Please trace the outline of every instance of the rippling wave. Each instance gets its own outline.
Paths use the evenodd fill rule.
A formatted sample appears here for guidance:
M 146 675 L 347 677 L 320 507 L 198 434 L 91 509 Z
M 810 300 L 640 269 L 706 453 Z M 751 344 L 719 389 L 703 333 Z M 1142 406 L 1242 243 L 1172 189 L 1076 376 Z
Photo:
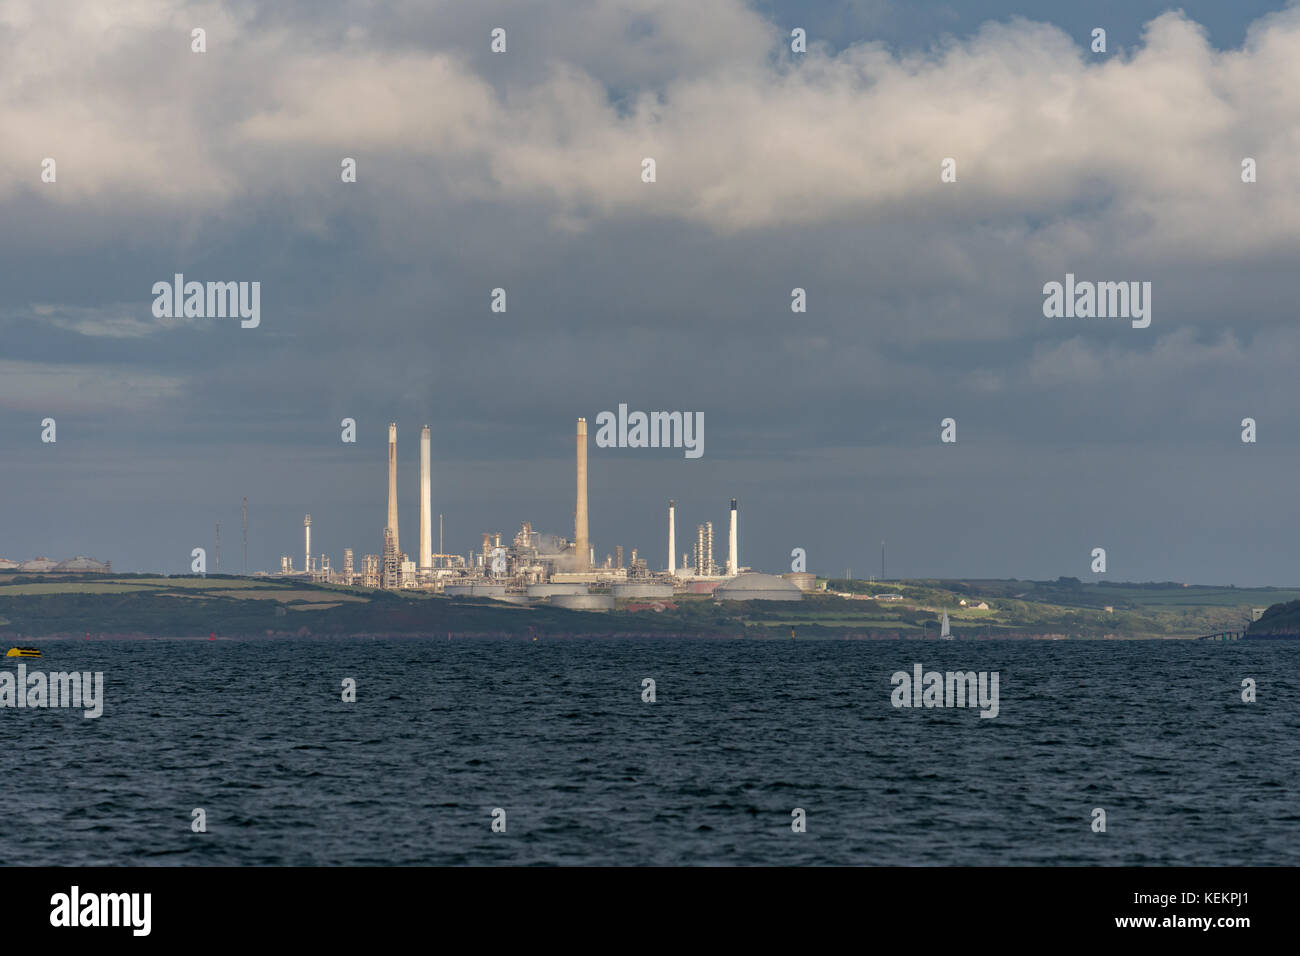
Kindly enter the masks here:
M 1300 643 L 1080 642 L 821 642 L 547 639 L 536 642 L 501 640 L 48 641 L 28 669 L 104 671 L 104 716 L 85 720 L 79 710 L 0 709 L 0 764 L 6 800 L 0 859 L 9 864 L 319 865 L 332 864 L 1295 864 L 1300 861 L 1300 820 L 1294 799 L 1300 779 Z M 1000 714 L 983 720 L 976 709 L 908 709 L 891 707 L 891 675 L 920 661 L 926 669 L 1000 672 Z M 192 809 L 205 809 L 207 833 L 191 833 Z M 1093 808 L 1107 811 L 1107 833 L 1091 832 Z M 1257 681 L 1257 703 L 1241 701 L 1242 679 Z M 807 833 L 791 832 L 793 809 L 806 811 Z M 506 812 L 506 833 L 491 832 L 493 808 Z M 342 681 L 356 680 L 357 702 L 342 702 Z M 646 677 L 656 680 L 654 704 L 640 699 Z

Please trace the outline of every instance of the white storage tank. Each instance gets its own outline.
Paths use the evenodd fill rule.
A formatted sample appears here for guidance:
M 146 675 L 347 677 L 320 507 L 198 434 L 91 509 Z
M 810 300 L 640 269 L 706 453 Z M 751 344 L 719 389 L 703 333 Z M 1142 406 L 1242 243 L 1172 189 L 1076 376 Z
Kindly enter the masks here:
M 611 593 L 615 599 L 654 599 L 673 598 L 674 592 L 672 584 L 649 582 L 628 582 L 612 584 Z
M 481 583 L 472 584 L 447 585 L 443 593 L 449 596 L 472 597 L 480 597 L 498 599 L 503 599 L 506 593 L 506 584 Z
M 774 575 L 755 573 L 745 573 L 718 586 L 713 593 L 716 601 L 729 601 L 773 600 L 780 601 L 801 601 L 804 593 L 791 582 Z
M 588 593 L 587 585 L 580 583 L 544 583 L 527 585 L 527 593 L 529 597 L 534 599 L 549 598 L 558 595 L 575 595 Z
M 603 612 L 611 611 L 614 607 L 614 598 L 607 594 L 585 594 L 555 595 L 550 599 L 553 606 L 569 609 Z

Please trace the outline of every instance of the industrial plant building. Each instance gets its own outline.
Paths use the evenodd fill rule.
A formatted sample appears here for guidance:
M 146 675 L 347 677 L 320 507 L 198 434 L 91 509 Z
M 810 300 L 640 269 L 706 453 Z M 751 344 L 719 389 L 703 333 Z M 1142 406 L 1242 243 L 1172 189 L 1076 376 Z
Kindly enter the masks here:
M 573 539 L 540 533 L 526 520 L 509 540 L 499 532 L 483 532 L 479 549 L 464 555 L 443 553 L 440 515 L 438 553 L 433 552 L 430 428 L 425 426 L 420 433 L 419 530 L 418 553 L 414 561 L 401 549 L 397 501 L 397 423 L 390 423 L 388 437 L 387 521 L 380 536 L 381 553 L 364 555 L 357 569 L 351 549 L 345 550 L 342 569 L 333 567 L 327 555 L 311 555 L 312 516 L 304 516 L 303 565 L 296 570 L 292 555 L 281 556 L 280 575 L 305 577 L 315 582 L 385 589 L 412 589 L 465 597 L 478 597 L 515 603 L 545 602 L 557 606 L 588 610 L 611 610 L 618 600 L 666 599 L 678 594 L 708 594 L 728 582 L 747 583 L 733 594 L 781 595 L 781 600 L 799 600 L 802 591 L 781 578 L 746 573 L 739 561 L 737 499 L 731 498 L 726 560 L 721 566 L 715 561 L 712 521 L 697 525 L 692 554 L 683 553 L 677 565 L 676 503 L 669 499 L 667 519 L 667 570 L 653 572 L 636 548 L 629 550 L 626 562 L 622 544 L 598 563 L 589 530 L 587 422 L 583 417 L 576 422 L 575 447 L 576 476 Z

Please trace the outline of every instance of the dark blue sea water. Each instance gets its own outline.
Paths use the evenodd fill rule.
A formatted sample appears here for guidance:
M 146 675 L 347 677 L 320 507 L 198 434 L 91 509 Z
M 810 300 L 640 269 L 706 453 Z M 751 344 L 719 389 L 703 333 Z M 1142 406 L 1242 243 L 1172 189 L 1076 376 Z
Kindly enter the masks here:
M 104 716 L 86 720 L 78 710 L 0 709 L 0 778 L 4 799 L 0 862 L 15 864 L 1300 864 L 1300 642 L 798 642 L 548 639 L 535 643 L 513 640 L 47 641 L 28 669 L 104 671 Z M 895 709 L 890 675 L 918 662 L 928 670 L 999 671 L 999 716 L 983 720 L 976 709 Z M 191 833 L 192 809 L 206 810 L 207 833 Z M 1241 701 L 1242 678 L 1257 681 L 1257 703 Z M 791 810 L 806 810 L 807 833 L 791 832 Z M 1107 811 L 1107 833 L 1091 831 L 1093 808 Z M 491 832 L 493 808 L 506 811 L 506 833 Z M 642 679 L 656 680 L 656 703 L 642 702 Z M 341 701 L 341 683 L 356 680 L 357 702 Z

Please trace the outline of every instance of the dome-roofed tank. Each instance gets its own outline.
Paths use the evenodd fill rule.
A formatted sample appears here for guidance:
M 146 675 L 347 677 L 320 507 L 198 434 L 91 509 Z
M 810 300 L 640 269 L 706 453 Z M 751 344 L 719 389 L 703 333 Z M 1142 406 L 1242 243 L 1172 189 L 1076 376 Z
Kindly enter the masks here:
M 527 593 L 529 597 L 534 599 L 549 598 L 559 595 L 575 595 L 588 593 L 588 585 L 581 583 L 541 583 L 527 585 Z
M 82 556 L 78 556 L 59 563 L 52 570 L 59 572 L 107 572 L 111 569 L 107 564 Z
M 802 600 L 802 592 L 792 583 L 778 576 L 759 573 L 746 573 L 719 585 L 713 592 L 716 600 L 746 601 L 753 600 L 798 601 Z
M 603 612 L 613 610 L 614 604 L 614 598 L 607 594 L 592 594 L 553 595 L 549 601 L 554 606 L 568 609 Z

